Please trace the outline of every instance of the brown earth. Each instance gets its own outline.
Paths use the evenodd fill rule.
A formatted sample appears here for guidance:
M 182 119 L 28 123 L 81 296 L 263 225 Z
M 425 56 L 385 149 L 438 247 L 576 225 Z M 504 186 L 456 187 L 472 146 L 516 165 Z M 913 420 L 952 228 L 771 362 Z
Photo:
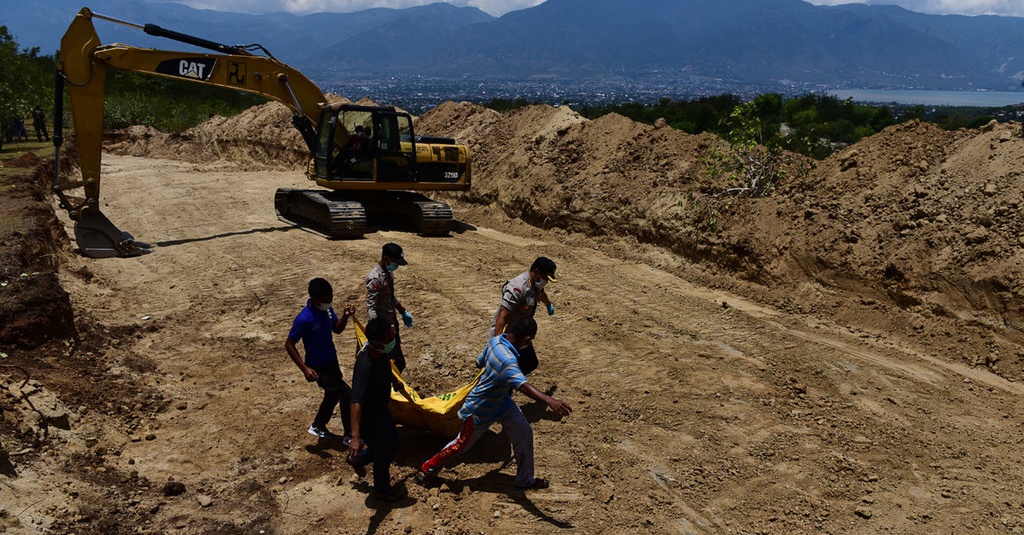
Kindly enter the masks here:
M 454 136 L 474 149 L 474 186 L 471 193 L 444 195 L 464 225 L 449 238 L 426 238 L 386 229 L 353 241 L 329 241 L 278 222 L 271 207 L 274 188 L 304 186 L 302 145 L 282 106 L 270 104 L 172 136 L 134 127 L 111 138 L 104 162 L 104 212 L 117 224 L 157 248 L 140 258 L 92 260 L 75 255 L 67 218 L 53 212 L 46 166 L 0 175 L 0 350 L 0 530 L 15 533 L 1024 533 L 1024 453 L 1020 446 L 1024 404 L 1021 314 L 1023 142 L 1018 124 L 949 133 L 923 123 L 901 124 L 838 153 L 761 199 L 715 196 L 725 185 L 710 179 L 703 162 L 722 141 L 639 124 L 615 115 L 588 122 L 567 108 L 531 107 L 501 114 L 468 103 L 446 103 L 418 119 L 419 132 Z M 402 337 L 410 363 L 406 378 L 423 393 L 442 393 L 469 380 L 503 281 L 519 273 L 539 254 L 557 260 L 560 281 L 550 290 L 557 312 L 539 317 L 541 367 L 530 380 L 576 408 L 564 421 L 524 397 L 520 400 L 534 425 L 538 473 L 553 480 L 551 489 L 523 494 L 512 489 L 508 442 L 499 432 L 487 435 L 441 489 L 425 490 L 411 482 L 415 467 L 444 443 L 443 438 L 407 427 L 392 478 L 407 485 L 411 497 L 391 508 L 367 498 L 368 482 L 353 477 L 337 444 L 319 443 L 305 432 L 319 396 L 283 353 L 284 337 L 312 276 L 325 276 L 335 284 L 336 300 L 362 304 L 361 282 L 387 240 L 402 244 L 411 263 L 396 274 L 399 295 L 417 321 Z M 338 347 L 353 349 L 352 334 L 337 336 Z

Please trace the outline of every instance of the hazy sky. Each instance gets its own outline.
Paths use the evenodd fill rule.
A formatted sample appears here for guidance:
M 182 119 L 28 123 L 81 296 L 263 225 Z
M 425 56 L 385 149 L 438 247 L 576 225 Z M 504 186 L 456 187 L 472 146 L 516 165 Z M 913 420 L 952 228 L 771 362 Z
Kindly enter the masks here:
M 258 13 L 284 11 L 299 14 L 330 11 L 347 12 L 376 7 L 402 8 L 433 3 L 439 0 L 169 0 L 196 8 L 233 12 Z M 852 3 L 898 5 L 913 11 L 937 14 L 962 14 L 969 15 L 988 14 L 1024 17 L 1024 0 L 863 0 L 856 2 L 849 0 L 807 0 L 814 5 L 835 5 Z M 492 15 L 498 16 L 511 11 L 539 5 L 544 0 L 446 0 L 451 4 L 461 6 L 474 6 Z

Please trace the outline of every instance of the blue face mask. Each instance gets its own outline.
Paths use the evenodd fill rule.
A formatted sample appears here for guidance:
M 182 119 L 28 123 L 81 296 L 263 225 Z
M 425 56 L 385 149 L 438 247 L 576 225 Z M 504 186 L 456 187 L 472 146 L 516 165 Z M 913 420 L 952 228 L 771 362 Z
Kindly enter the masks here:
M 396 263 L 392 262 L 387 266 L 387 271 L 393 272 L 397 270 L 400 266 Z
M 393 351 L 396 345 L 397 341 L 397 339 L 393 339 L 392 341 L 385 345 L 381 352 L 385 354 L 387 354 Z

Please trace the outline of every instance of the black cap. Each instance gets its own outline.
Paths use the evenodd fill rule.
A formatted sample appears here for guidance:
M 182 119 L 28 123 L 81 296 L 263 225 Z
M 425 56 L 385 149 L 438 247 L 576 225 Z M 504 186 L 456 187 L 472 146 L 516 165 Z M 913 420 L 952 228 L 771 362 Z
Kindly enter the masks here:
M 402 248 L 398 245 L 394 243 L 387 243 L 382 248 L 382 255 L 386 256 L 393 262 L 399 265 L 407 265 L 407 261 L 405 260 Z
M 533 263 L 530 268 L 530 271 L 536 271 L 542 275 L 551 282 L 557 282 L 555 275 L 556 266 L 555 262 L 548 258 L 544 257 L 538 257 Z

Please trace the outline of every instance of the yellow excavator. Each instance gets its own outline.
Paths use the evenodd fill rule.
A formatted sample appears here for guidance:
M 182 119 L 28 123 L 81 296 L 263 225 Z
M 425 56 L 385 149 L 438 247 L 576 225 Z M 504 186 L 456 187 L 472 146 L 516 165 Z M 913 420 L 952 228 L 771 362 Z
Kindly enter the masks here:
M 367 217 L 397 226 L 410 226 L 424 235 L 448 235 L 453 213 L 447 204 L 429 199 L 419 191 L 464 191 L 470 189 L 471 159 L 469 148 L 448 137 L 415 136 L 412 116 L 394 108 L 329 102 L 323 92 L 301 73 L 276 59 L 261 45 L 224 45 L 150 24 L 139 25 L 95 13 L 84 7 L 75 17 L 62 38 L 57 61 L 54 146 L 59 160 L 62 135 L 64 87 L 68 92 L 82 175 L 81 182 L 60 183 L 58 162 L 54 167 L 53 190 L 75 224 L 76 243 L 83 255 L 96 258 L 135 256 L 151 252 L 153 248 L 116 227 L 100 210 L 101 161 L 105 75 L 108 68 L 196 82 L 260 95 L 279 101 L 293 111 L 292 121 L 310 150 L 306 176 L 324 189 L 279 188 L 274 197 L 275 210 L 280 219 L 332 238 L 358 238 L 367 230 Z M 92 19 L 100 19 L 137 28 L 150 35 L 166 38 L 216 52 L 212 53 L 178 52 L 117 44 L 101 45 Z M 71 199 L 64 190 L 83 188 L 84 200 Z

